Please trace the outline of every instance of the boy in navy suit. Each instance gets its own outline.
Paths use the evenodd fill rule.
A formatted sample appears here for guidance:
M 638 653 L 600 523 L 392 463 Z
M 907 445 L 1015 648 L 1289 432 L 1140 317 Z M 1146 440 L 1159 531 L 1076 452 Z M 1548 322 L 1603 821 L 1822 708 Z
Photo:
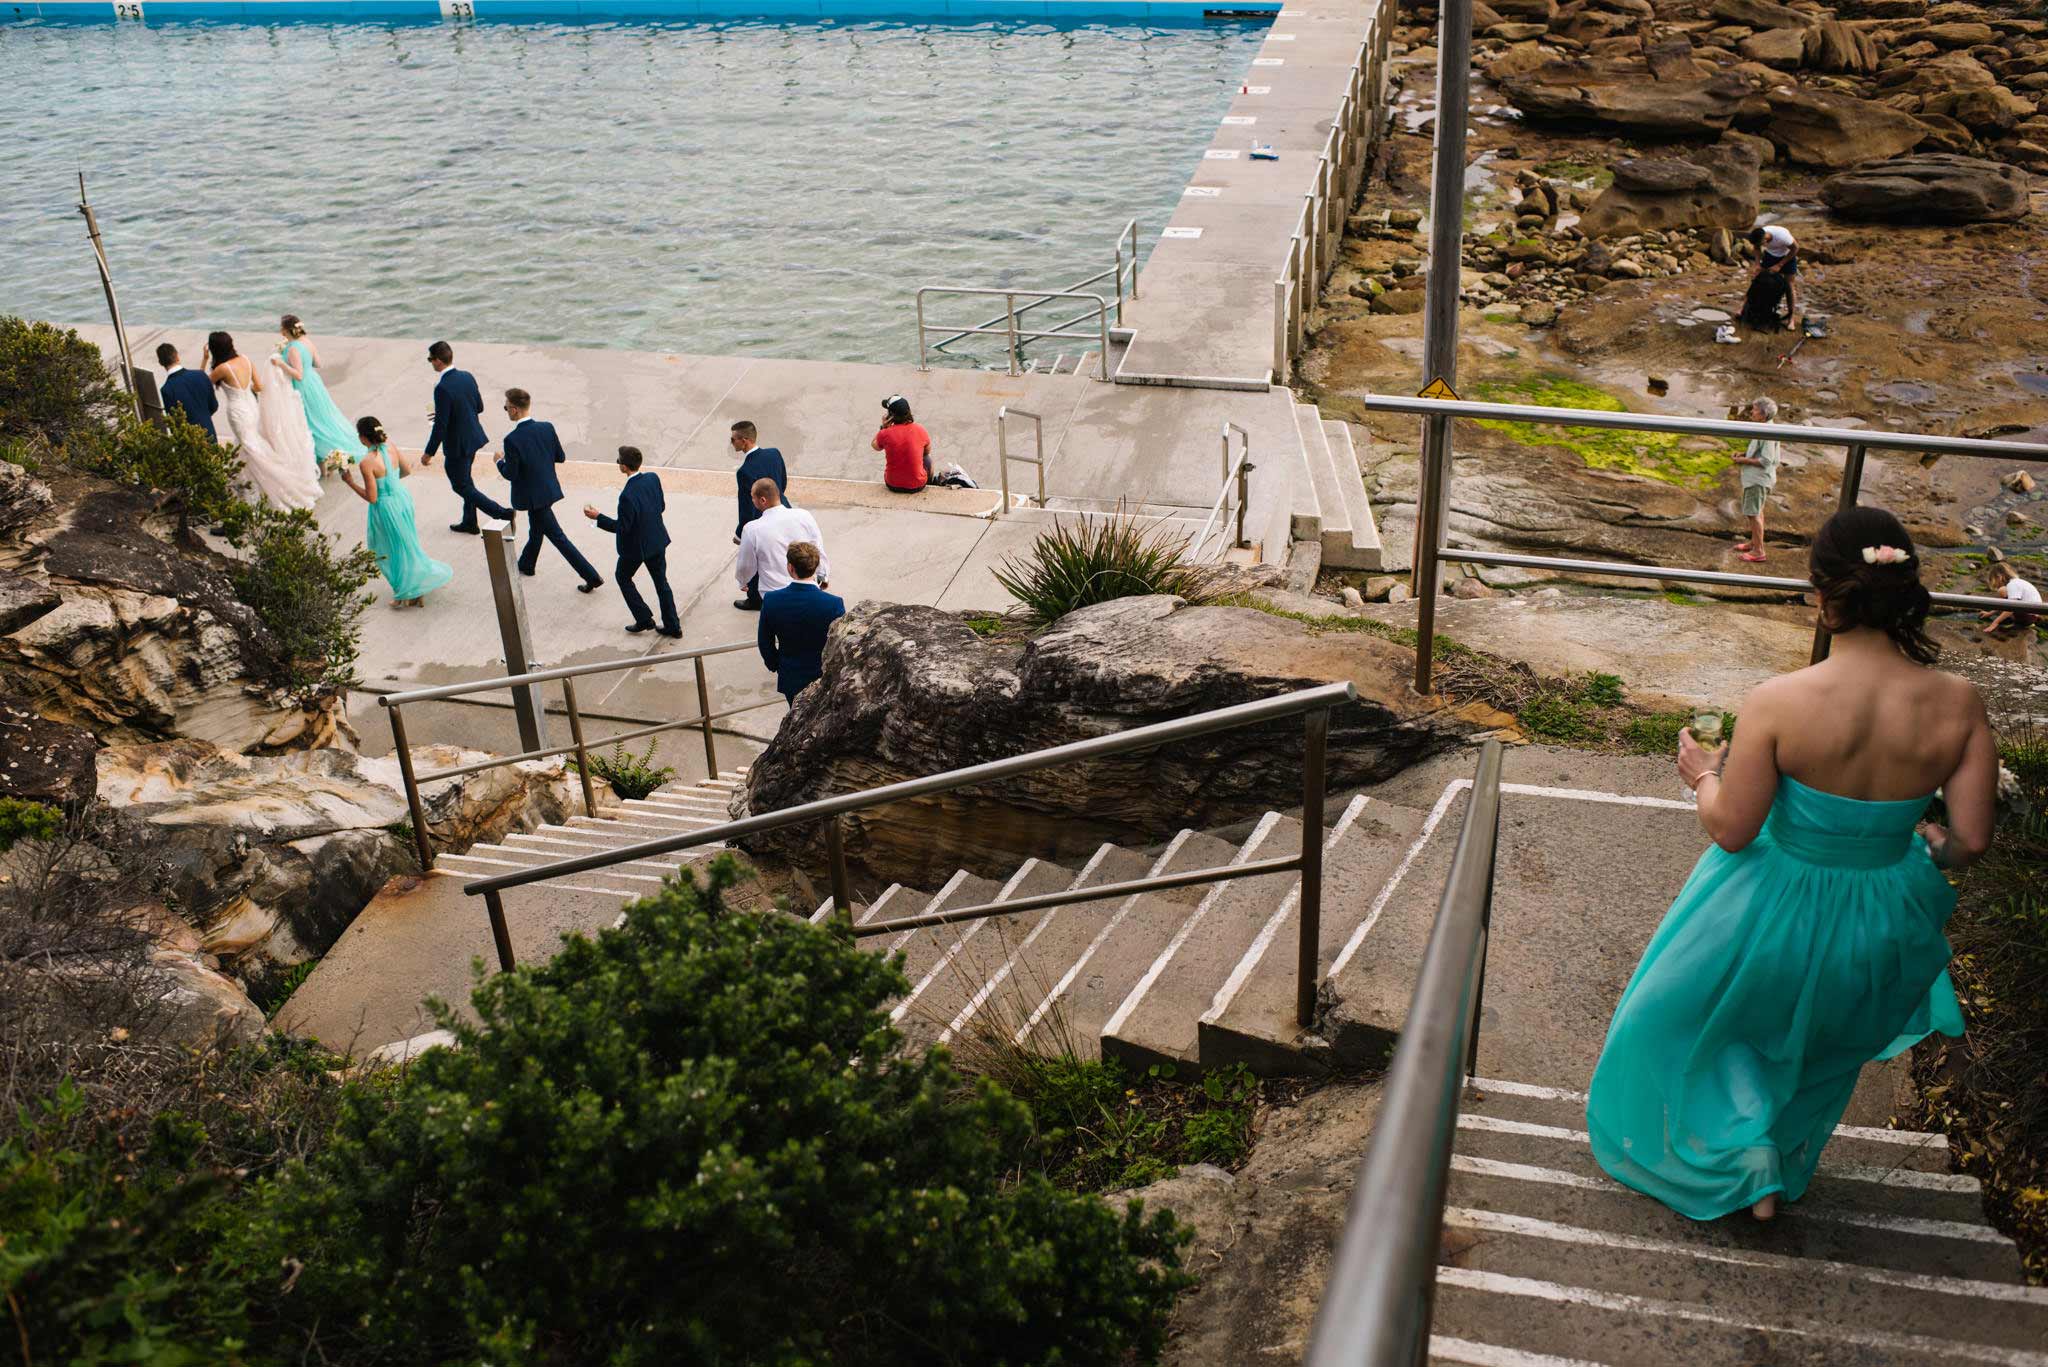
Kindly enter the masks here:
M 430 465 L 437 452 L 446 449 L 445 472 L 451 488 L 463 502 L 461 518 L 449 530 L 472 535 L 479 531 L 477 513 L 480 509 L 494 518 L 509 521 L 513 512 L 479 492 L 473 483 L 472 468 L 475 455 L 489 440 L 479 420 L 484 407 L 480 392 L 471 374 L 453 367 L 453 348 L 445 341 L 434 341 L 427 350 L 430 366 L 439 376 L 434 393 L 434 415 L 421 464 Z
M 786 562 L 793 581 L 786 587 L 763 595 L 757 642 L 765 667 L 777 673 L 777 688 L 793 706 L 797 693 L 822 676 L 822 655 L 832 623 L 845 614 L 844 599 L 820 589 L 814 580 L 822 558 L 816 545 L 801 541 L 790 544 Z
M 778 448 L 759 447 L 757 427 L 753 422 L 742 420 L 731 424 L 730 439 L 733 449 L 743 457 L 736 472 L 738 509 L 738 518 L 733 538 L 734 545 L 740 544 L 745 527 L 761 515 L 761 509 L 753 502 L 752 493 L 755 483 L 764 478 L 773 481 L 781 497 L 781 506 L 790 507 L 786 494 L 788 478 L 784 459 Z M 757 581 L 749 580 L 744 598 L 735 602 L 734 606 L 746 610 L 758 610 L 761 602 Z
M 595 506 L 586 504 L 582 512 L 603 530 L 615 533 L 618 553 L 615 580 L 634 620 L 624 630 L 633 634 L 655 629 L 655 621 L 632 579 L 644 565 L 648 572 L 663 616 L 659 635 L 678 639 L 682 634 L 675 601 L 665 573 L 665 550 L 670 541 L 663 519 L 665 501 L 659 477 L 651 472 L 641 472 L 643 454 L 636 446 L 618 447 L 618 468 L 629 477 L 620 492 L 617 519 L 603 515 Z
M 219 402 L 213 386 L 204 374 L 182 368 L 179 354 L 172 344 L 162 343 L 155 352 L 160 365 L 167 373 L 159 391 L 169 413 L 174 408 L 182 413 L 187 421 L 204 432 L 211 439 L 218 440 L 211 414 L 218 410 Z
M 534 576 L 543 539 L 552 544 L 583 580 L 578 590 L 589 594 L 604 582 L 568 537 L 551 510 L 563 495 L 553 466 L 566 462 L 566 454 L 551 424 L 530 419 L 531 396 L 521 388 L 505 390 L 505 412 L 514 425 L 501 442 L 502 453 L 496 467 L 511 485 L 512 508 L 527 514 L 528 534 L 517 565 L 521 575 Z

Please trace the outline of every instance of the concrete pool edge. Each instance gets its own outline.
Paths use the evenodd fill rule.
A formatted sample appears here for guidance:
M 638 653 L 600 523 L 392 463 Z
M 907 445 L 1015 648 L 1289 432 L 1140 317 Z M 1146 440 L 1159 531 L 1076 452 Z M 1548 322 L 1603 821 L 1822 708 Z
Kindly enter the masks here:
M 994 19 L 1041 19 L 1057 23 L 1114 20 L 1177 23 L 1270 19 L 1281 11 L 1281 0 L 27 0 L 4 7 L 12 21 L 39 19 L 72 22 L 222 21 L 292 22 L 453 20 L 457 21 L 719 19 L 976 22 Z

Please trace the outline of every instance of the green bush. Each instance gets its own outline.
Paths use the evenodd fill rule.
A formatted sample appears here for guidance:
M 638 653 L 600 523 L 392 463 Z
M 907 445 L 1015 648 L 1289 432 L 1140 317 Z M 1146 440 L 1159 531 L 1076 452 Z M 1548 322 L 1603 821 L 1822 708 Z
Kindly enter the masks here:
M 666 784 L 676 775 L 673 766 L 653 766 L 652 761 L 658 746 L 658 739 L 650 737 L 644 749 L 636 755 L 628 751 L 623 742 L 617 743 L 610 754 L 594 753 L 590 755 L 590 770 L 593 777 L 606 781 L 620 798 L 627 800 L 642 800 Z
M 144 422 L 123 416 L 112 432 L 95 441 L 80 437 L 67 450 L 71 465 L 120 483 L 165 492 L 176 501 L 184 525 L 196 520 L 236 537 L 248 526 L 254 511 L 240 495 L 239 482 L 243 464 L 234 448 L 219 444 L 185 419 L 181 412 L 171 412 L 163 424 Z
M 1622 729 L 1622 741 L 1632 752 L 1645 755 L 1676 756 L 1679 732 L 1692 724 L 1691 714 L 1657 714 L 1631 718 Z
M 1585 739 L 1595 733 L 1587 717 L 1585 705 L 1576 698 L 1566 693 L 1546 689 L 1538 692 L 1524 703 L 1518 713 L 1519 720 L 1531 733 L 1547 739 L 1565 741 Z
M 57 808 L 47 804 L 0 796 L 0 853 L 7 851 L 19 840 L 54 838 L 63 827 L 63 813 Z
M 1024 1107 L 991 1085 L 967 1086 L 942 1053 L 907 1055 L 886 1009 L 908 987 L 898 967 L 794 918 L 723 911 L 736 866 L 722 858 L 704 891 L 688 879 L 628 908 L 623 927 L 569 942 L 551 963 L 487 979 L 472 997 L 481 1027 L 440 1012 L 462 1045 L 413 1062 L 392 1106 L 350 1105 L 326 1151 L 276 1186 L 265 1214 L 232 1256 L 252 1269 L 295 1259 L 294 1290 L 271 1303 L 261 1341 L 296 1347 L 331 1330 L 351 1351 L 325 1358 L 428 1363 L 1058 1363 L 1151 1361 L 1161 1349 L 1185 1237 L 1170 1218 L 1059 1191 L 1037 1174 L 1009 1181 L 1004 1154 L 1029 1123 Z
M 1590 706 L 1608 707 L 1621 705 L 1624 698 L 1624 686 L 1621 677 L 1612 674 L 1593 672 L 1586 675 L 1577 691 L 1577 699 Z
M 92 439 L 110 426 L 127 403 L 96 346 L 79 338 L 76 332 L 0 314 L 0 439 L 37 438 L 59 448 L 78 438 Z
M 1147 528 L 1120 514 L 1114 517 L 1079 518 L 1072 522 L 1056 519 L 1053 528 L 1039 536 L 1022 557 L 1007 557 L 994 572 L 995 578 L 1022 606 L 1026 619 L 1042 627 L 1081 607 L 1125 597 L 1170 593 L 1197 605 L 1217 598 L 1212 572 L 1181 560 L 1189 539 L 1168 534 L 1157 525 Z
M 254 513 L 242 544 L 250 559 L 236 566 L 232 579 L 237 596 L 255 611 L 272 635 L 274 654 L 261 664 L 267 680 L 301 702 L 345 691 L 359 682 L 355 669 L 360 647 L 362 615 L 374 599 L 364 589 L 379 572 L 377 557 L 361 544 L 342 552 L 336 539 L 323 533 L 309 510 L 282 511 L 266 505 Z

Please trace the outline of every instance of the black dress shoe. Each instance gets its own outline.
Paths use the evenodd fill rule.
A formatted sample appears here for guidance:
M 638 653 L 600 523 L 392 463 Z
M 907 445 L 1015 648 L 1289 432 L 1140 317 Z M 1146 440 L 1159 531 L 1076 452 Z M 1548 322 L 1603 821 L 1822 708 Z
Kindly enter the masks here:
M 683 633 L 680 627 L 673 628 L 675 629 L 665 628 L 659 629 L 657 634 L 663 637 L 673 639 L 680 639 Z
M 761 611 L 761 601 L 754 599 L 742 599 L 734 601 L 733 605 L 736 609 L 744 611 Z
M 651 621 L 646 622 L 636 622 L 628 625 L 623 629 L 630 634 L 638 634 L 655 629 L 655 624 Z
M 594 581 L 587 582 L 578 585 L 578 591 L 587 594 L 593 592 L 604 584 L 601 579 Z
M 450 524 L 448 529 L 453 532 L 472 535 L 480 535 L 480 528 L 472 525 L 459 524 Z
M 535 577 L 537 572 L 535 569 L 520 568 L 518 571 L 523 577 Z

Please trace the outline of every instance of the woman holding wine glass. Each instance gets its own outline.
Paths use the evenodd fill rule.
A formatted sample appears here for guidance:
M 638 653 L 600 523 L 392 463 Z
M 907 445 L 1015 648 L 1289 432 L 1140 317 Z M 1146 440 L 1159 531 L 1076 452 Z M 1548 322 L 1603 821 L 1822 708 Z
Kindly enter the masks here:
M 1898 519 L 1878 508 L 1850 508 L 1831 517 L 1814 538 L 1809 571 L 1833 645 L 1826 661 L 1762 683 L 1746 699 L 1732 744 L 1706 749 L 1690 729 L 1680 734 L 1679 775 L 1697 793 L 1699 820 L 1712 841 L 1653 937 L 1615 1012 L 1590 1090 L 1586 1113 L 1594 1157 L 1613 1178 L 1698 1221 L 1746 1208 L 1763 1221 L 1804 1192 L 1866 1062 L 1893 1056 L 1934 1031 L 1960 1036 L 1963 1022 L 1946 969 L 1951 951 L 1942 929 L 1957 900 L 1945 874 L 1978 858 L 1991 843 L 1998 762 L 1983 703 L 1970 682 L 1930 668 L 1939 650 L 1923 633 L 1930 602 L 1911 541 Z M 1938 790 L 1945 803 L 1946 827 L 1922 820 Z

